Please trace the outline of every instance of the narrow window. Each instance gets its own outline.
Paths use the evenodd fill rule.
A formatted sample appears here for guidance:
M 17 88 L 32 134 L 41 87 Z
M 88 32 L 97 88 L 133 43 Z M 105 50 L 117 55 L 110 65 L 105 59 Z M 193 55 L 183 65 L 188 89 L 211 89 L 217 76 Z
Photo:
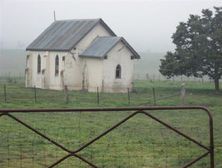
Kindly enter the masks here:
M 118 64 L 116 68 L 116 79 L 120 79 L 121 77 L 121 66 Z
M 56 55 L 55 62 L 55 75 L 57 76 L 59 73 L 59 59 L 58 55 Z
M 42 56 L 38 55 L 37 62 L 37 72 L 38 74 L 41 73 L 41 57 Z

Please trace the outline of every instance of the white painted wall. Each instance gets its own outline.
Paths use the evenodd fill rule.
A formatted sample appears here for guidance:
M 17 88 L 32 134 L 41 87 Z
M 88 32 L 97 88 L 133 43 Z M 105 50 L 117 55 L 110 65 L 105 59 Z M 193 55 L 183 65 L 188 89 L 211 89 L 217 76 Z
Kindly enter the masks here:
M 87 58 L 85 58 L 83 62 L 84 65 L 85 63 L 86 69 L 85 74 L 86 76 L 85 81 L 87 86 L 87 90 L 90 92 L 96 92 L 97 90 L 97 86 L 101 91 L 103 76 L 103 59 Z
M 32 58 L 34 58 L 30 55 L 29 54 L 31 53 L 28 53 L 27 57 L 26 55 L 26 62 L 25 75 L 26 81 L 25 82 L 25 86 L 28 87 L 32 87 L 32 66 L 33 62 Z
M 134 66 L 134 60 L 130 59 L 132 54 L 126 46 L 121 42 L 119 42 L 107 55 L 107 59 L 89 58 L 85 58 L 82 60 L 82 64 L 86 66 L 86 82 L 88 87 L 88 91 L 93 92 L 97 91 L 97 87 L 98 87 L 100 91 L 109 92 L 127 92 L 128 87 L 131 91 L 132 87 L 133 76 Z M 119 64 L 121 67 L 121 77 L 120 79 L 116 79 L 116 66 Z
M 47 88 L 51 89 L 60 90 L 64 89 L 63 83 L 62 80 L 61 72 L 65 69 L 65 63 L 62 59 L 64 56 L 66 59 L 67 55 L 67 52 L 49 52 L 49 55 L 47 56 L 48 62 L 49 67 L 48 74 L 46 74 L 46 77 L 50 80 L 47 82 L 49 85 L 49 87 Z M 57 54 L 59 58 L 59 71 L 58 75 L 55 75 L 55 61 Z
M 67 52 L 54 52 L 32 51 L 28 51 L 29 58 L 26 67 L 27 65 L 28 72 L 26 79 L 27 82 L 28 78 L 31 78 L 31 82 L 29 83 L 26 82 L 26 87 L 32 87 L 36 86 L 37 88 L 52 89 L 60 90 L 63 89 L 60 72 L 63 70 L 64 70 L 64 62 L 62 61 L 62 57 L 67 55 Z M 58 76 L 55 76 L 55 58 L 57 54 L 59 57 L 59 72 Z M 37 60 L 39 54 L 41 58 L 41 73 L 37 73 Z
M 71 52 L 67 58 L 66 64 L 65 67 L 65 80 L 66 84 L 64 84 L 68 86 L 68 89 L 79 90 L 80 90 L 84 87 L 82 85 L 83 83 L 83 75 L 84 63 L 84 59 L 80 58 L 79 55 L 80 54 L 89 46 L 96 37 L 101 36 L 111 36 L 109 32 L 100 24 L 98 24 L 79 42 Z M 93 63 L 92 67 L 95 64 L 93 60 L 92 63 Z M 94 82 L 91 86 L 95 86 Z
M 104 87 L 104 91 L 107 92 L 127 92 L 127 88 L 132 89 L 133 74 L 134 68 L 134 61 L 136 60 L 132 60 L 131 57 L 132 54 L 126 46 L 121 42 L 119 42 L 107 55 L 107 59 L 104 59 L 103 64 L 103 73 Z M 118 64 L 121 66 L 121 77 L 120 79 L 116 79 L 116 68 Z
M 28 58 L 26 67 L 27 68 L 29 72 L 28 71 L 28 75 L 29 75 L 31 76 L 27 76 L 26 80 L 28 80 L 28 78 L 31 78 L 30 82 L 25 86 L 29 87 L 33 87 L 36 86 L 38 88 L 42 88 L 42 75 L 41 73 L 37 73 L 37 62 L 38 54 L 40 54 L 41 58 L 41 62 L 43 62 L 43 59 L 42 59 L 45 53 L 46 52 L 37 52 L 31 51 L 26 55 L 29 55 L 29 60 Z
M 79 42 L 71 52 L 58 52 L 28 51 L 29 58 L 27 64 L 28 72 L 26 76 L 26 87 L 32 87 L 36 86 L 37 88 L 50 89 L 60 90 L 64 89 L 64 86 L 67 86 L 69 90 L 81 90 L 83 87 L 83 78 L 85 89 L 91 92 L 95 92 L 98 86 L 100 91 L 102 90 L 106 92 L 126 92 L 128 88 L 132 89 L 132 82 L 134 66 L 134 60 L 131 60 L 132 53 L 126 48 L 122 42 L 119 42 L 107 55 L 107 59 L 83 58 L 78 57 L 92 42 L 96 37 L 101 36 L 110 36 L 109 32 L 105 29 L 102 25 L 98 24 Z M 120 63 L 122 70 L 121 79 L 116 79 L 115 74 L 116 66 Z M 59 57 L 59 73 L 57 77 L 55 74 L 55 59 L 57 54 Z M 42 72 L 38 74 L 37 71 L 37 60 L 39 54 L 41 57 L 41 66 Z M 63 62 L 63 57 L 66 59 Z M 62 71 L 64 75 L 62 77 Z

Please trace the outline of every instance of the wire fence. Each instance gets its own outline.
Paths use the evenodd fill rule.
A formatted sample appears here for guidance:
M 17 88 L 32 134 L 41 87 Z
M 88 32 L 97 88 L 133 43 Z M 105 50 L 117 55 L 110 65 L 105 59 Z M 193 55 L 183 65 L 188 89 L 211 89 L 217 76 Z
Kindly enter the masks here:
M 133 87 L 132 91 L 128 88 L 124 88 L 126 93 L 109 93 L 101 92 L 97 87 L 96 92 L 93 92 L 65 90 L 60 91 L 44 89 L 40 89 L 35 87 L 31 88 L 26 88 L 23 84 L 11 83 L 6 84 L 0 84 L 0 102 L 3 103 L 44 103 L 58 103 L 73 104 L 89 103 L 89 105 L 104 105 L 111 104 L 116 105 L 120 104 L 127 105 L 158 105 L 158 101 L 169 99 L 176 98 L 180 100 L 181 94 L 181 88 L 179 88 L 168 90 L 164 90 L 160 87 L 147 88 L 145 87 Z M 181 105 L 181 100 L 177 102 Z
M 170 78 L 167 77 L 162 75 L 161 73 L 135 73 L 134 75 L 134 79 L 137 80 L 141 80 L 158 81 L 168 80 L 175 81 L 193 81 L 202 83 L 207 82 L 212 82 L 213 84 L 213 80 L 211 79 L 207 76 L 199 77 L 192 76 L 188 77 L 183 75 L 178 76 L 174 76 Z
M 134 73 L 133 77 L 135 81 L 136 80 L 140 80 L 157 81 L 162 81 L 166 80 L 175 81 L 193 81 L 202 83 L 207 82 L 212 82 L 213 84 L 213 80 L 211 79 L 207 76 L 199 77 L 200 78 L 192 76 L 188 77 L 183 75 L 179 76 L 171 77 L 172 78 L 167 78 L 167 77 L 162 75 L 159 73 Z M 3 81 L 8 82 L 19 82 L 24 81 L 24 74 L 22 73 L 0 73 L 0 81 L 3 82 Z

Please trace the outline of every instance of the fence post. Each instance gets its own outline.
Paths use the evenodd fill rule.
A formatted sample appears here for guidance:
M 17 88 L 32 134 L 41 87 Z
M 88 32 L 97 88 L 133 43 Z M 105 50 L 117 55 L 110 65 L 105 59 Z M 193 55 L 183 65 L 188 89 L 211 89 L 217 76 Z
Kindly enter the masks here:
M 5 104 L 7 102 L 7 98 L 6 85 L 4 83 L 4 98 Z
M 99 87 L 97 87 L 97 103 L 99 106 L 100 101 L 99 98 L 100 100 L 99 93 Z
M 35 104 L 37 101 L 37 95 L 36 90 L 36 86 L 34 86 L 34 98 Z
M 156 97 L 155 88 L 152 88 L 153 96 L 154 105 L 156 105 Z
M 150 74 L 146 73 L 146 80 L 149 80 L 149 75 Z
M 64 89 L 65 95 L 65 101 L 67 105 L 69 102 L 68 88 L 66 84 Z
M 180 95 L 181 93 L 181 104 L 184 105 L 185 104 L 185 100 L 186 92 L 185 83 L 182 83 L 181 88 Z
M 129 88 L 127 88 L 128 98 L 128 103 L 130 106 L 130 92 Z

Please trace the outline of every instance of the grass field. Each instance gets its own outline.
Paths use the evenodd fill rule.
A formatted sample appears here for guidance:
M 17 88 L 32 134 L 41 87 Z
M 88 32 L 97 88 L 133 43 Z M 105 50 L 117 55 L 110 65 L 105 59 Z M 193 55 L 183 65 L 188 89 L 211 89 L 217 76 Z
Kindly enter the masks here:
M 80 155 L 89 160 L 100 167 L 117 168 L 152 167 L 150 168 L 179 167 L 205 152 L 204 151 L 188 141 L 143 115 L 138 115 L 109 134 L 87 148 L 80 152 Z M 4 102 L 3 89 L 3 85 L 0 84 L 0 108 L 74 108 L 81 107 L 85 108 L 90 107 L 115 107 L 126 106 L 153 105 L 153 98 L 152 87 L 156 89 L 157 104 L 162 106 L 169 105 L 182 105 L 179 94 L 181 83 L 173 81 L 135 81 L 136 92 L 130 94 L 130 105 L 128 102 L 128 94 L 118 94 L 100 93 L 100 105 L 97 104 L 96 93 L 89 93 L 73 91 L 69 91 L 69 104 L 66 103 L 64 93 L 61 91 L 37 90 L 37 102 L 34 101 L 33 89 L 25 89 L 22 83 L 11 83 L 7 84 L 7 103 Z M 73 150 L 81 146 L 131 113 L 132 112 L 94 113 L 78 113 L 63 114 L 65 113 L 18 114 L 14 115 L 61 143 L 66 147 Z M 0 118 L 0 167 L 44 167 L 48 166 L 57 160 L 66 155 L 66 153 L 17 123 L 8 117 L 4 116 Z M 185 105 L 200 105 L 207 106 L 212 112 L 214 119 L 214 125 L 216 153 L 215 160 L 217 168 L 222 168 L 222 92 L 218 93 L 214 92 L 212 83 L 190 82 L 186 82 L 187 93 L 185 101 Z M 157 111 L 151 113 L 161 119 L 173 125 L 173 126 L 195 138 L 202 143 L 208 145 L 208 126 L 206 114 L 199 111 Z M 73 158 L 69 158 L 57 167 L 76 167 L 80 168 L 89 166 L 77 159 Z M 193 166 L 200 168 L 209 168 L 209 160 L 207 157 Z

